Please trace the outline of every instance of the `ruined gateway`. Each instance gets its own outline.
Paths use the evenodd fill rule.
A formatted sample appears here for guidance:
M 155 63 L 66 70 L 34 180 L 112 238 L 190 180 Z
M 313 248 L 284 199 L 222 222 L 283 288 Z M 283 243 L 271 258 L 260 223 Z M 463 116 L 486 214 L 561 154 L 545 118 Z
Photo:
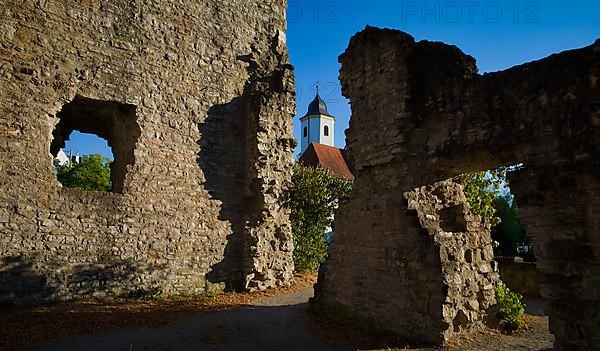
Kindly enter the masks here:
M 253 290 L 288 284 L 293 270 L 291 233 L 285 201 L 294 145 L 290 121 L 294 113 L 293 73 L 285 47 L 285 1 L 131 1 L 3 0 L 0 29 L 0 302 L 24 303 L 117 295 L 137 290 L 187 294 L 231 287 Z M 593 349 L 600 345 L 598 201 L 598 153 L 600 44 L 502 72 L 479 77 L 474 60 L 451 46 L 427 42 L 418 43 L 402 32 L 369 28 L 355 36 L 341 59 L 343 92 L 351 100 L 353 113 L 347 144 L 358 173 L 354 193 L 337 214 L 336 239 L 317 288 L 317 302 L 328 311 L 340 309 L 384 323 L 394 331 L 427 341 L 439 342 L 482 325 L 498 279 L 487 227 L 467 207 L 460 186 L 448 179 L 460 173 L 523 162 L 526 167 L 511 178 L 523 219 L 536 242 L 540 268 L 547 278 L 541 293 L 552 301 L 551 324 L 558 350 Z M 111 194 L 61 188 L 50 160 L 73 130 L 94 133 L 108 140 L 115 156 Z
M 0 9 L 0 228 L 0 302 L 30 302 L 116 295 L 134 291 L 158 291 L 189 294 L 229 286 L 251 290 L 289 284 L 293 272 L 291 229 L 282 195 L 289 184 L 294 146 L 291 120 L 295 112 L 294 81 L 285 43 L 285 1 L 82 1 L 53 0 L 39 1 L 3 0 Z M 72 130 L 94 133 L 108 140 L 116 159 L 112 171 L 113 193 L 98 193 L 60 187 L 51 160 Z
M 356 179 L 351 197 L 337 212 L 334 230 L 336 234 L 316 289 L 316 303 L 333 315 L 342 313 L 377 322 L 412 339 L 440 342 L 483 322 L 485 308 L 492 302 L 497 270 L 491 256 L 489 233 L 481 229 L 480 220 L 468 212 L 461 189 L 449 179 L 462 173 L 524 163 L 524 168 L 510 174 L 510 185 L 519 206 L 519 213 L 536 246 L 537 268 L 545 275 L 540 294 L 550 301 L 550 327 L 557 350 L 600 350 L 600 235 L 598 231 L 600 206 L 600 40 L 590 47 L 567 52 L 497 73 L 478 75 L 474 59 L 453 46 L 427 41 L 417 42 L 404 32 L 368 27 L 351 39 L 348 49 L 340 58 L 342 90 L 353 106 L 350 127 L 346 134 L 348 154 L 356 169 Z

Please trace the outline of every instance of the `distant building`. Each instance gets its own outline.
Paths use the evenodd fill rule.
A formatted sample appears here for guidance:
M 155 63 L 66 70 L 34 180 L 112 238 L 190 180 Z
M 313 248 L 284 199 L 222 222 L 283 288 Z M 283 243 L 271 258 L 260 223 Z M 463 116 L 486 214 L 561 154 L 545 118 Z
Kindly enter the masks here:
M 348 160 L 346 154 L 346 150 L 326 145 L 315 143 L 311 143 L 299 159 L 299 162 L 307 166 L 318 168 L 328 169 L 338 176 L 353 181 L 354 179 L 354 170 Z
M 334 130 L 335 118 L 328 113 L 326 104 L 320 97 L 317 88 L 317 94 L 313 101 L 309 104 L 307 114 L 300 119 L 301 123 L 301 130 L 302 134 L 301 141 L 301 154 L 303 154 L 311 143 L 316 143 L 325 145 L 334 146 Z
M 80 163 L 80 158 L 79 154 L 73 155 L 71 150 L 67 156 L 67 153 L 61 148 L 54 159 L 54 164 L 57 166 L 62 166 L 76 164 Z
M 346 150 L 338 148 L 334 146 L 334 130 L 335 118 L 328 112 L 326 103 L 320 98 L 318 91 L 313 101 L 309 104 L 307 114 L 300 119 L 302 136 L 301 141 L 301 155 L 299 162 L 307 166 L 328 169 L 338 176 L 354 181 L 354 169 L 348 160 L 346 154 Z

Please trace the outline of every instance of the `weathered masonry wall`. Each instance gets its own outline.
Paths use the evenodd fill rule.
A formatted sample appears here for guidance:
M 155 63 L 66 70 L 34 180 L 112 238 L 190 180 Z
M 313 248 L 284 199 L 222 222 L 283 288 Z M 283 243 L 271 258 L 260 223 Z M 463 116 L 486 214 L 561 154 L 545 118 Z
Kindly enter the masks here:
M 492 241 L 489 225 L 483 222 L 480 216 L 471 213 L 461 185 L 450 180 L 436 183 L 431 186 L 422 187 L 404 194 L 409 214 L 418 217 L 419 235 L 428 234 L 433 240 L 433 250 L 441 265 L 442 289 L 441 294 L 432 299 L 422 299 L 421 306 L 426 302 L 429 311 L 439 313 L 439 302 L 434 299 L 442 297 L 441 315 L 444 329 L 442 334 L 444 339 L 449 339 L 458 333 L 471 331 L 484 325 L 487 309 L 495 303 L 495 290 L 499 282 L 498 265 L 493 259 Z M 440 266 L 436 266 L 434 277 L 438 276 Z M 418 280 L 424 278 L 418 278 L 421 272 L 415 272 Z M 420 262 L 419 257 L 415 261 Z M 439 290 L 439 284 L 435 287 Z M 430 291 L 428 295 L 433 297 Z
M 285 43 L 285 1 L 96 1 L 24 1 L 2 0 L 0 12 L 0 302 L 23 302 L 113 295 L 141 290 L 191 294 L 228 285 L 252 290 L 290 283 L 293 268 L 291 231 L 282 195 L 289 183 L 293 146 L 291 119 L 295 111 L 293 76 Z M 52 165 L 51 143 L 55 153 L 71 129 L 94 132 L 110 141 L 115 156 L 124 160 L 112 167 L 122 178 L 114 178 L 112 194 L 61 188 Z
M 479 217 L 470 212 L 461 186 L 450 179 L 403 193 L 376 193 L 342 205 L 336 214 L 335 239 L 317 285 L 317 302 L 331 315 L 346 314 L 378 323 L 380 327 L 390 329 L 407 338 L 436 344 L 483 326 L 487 308 L 495 303 L 494 291 L 499 281 L 497 265 L 493 260 L 492 242 L 489 228 Z M 355 194 L 353 200 L 361 195 Z M 376 191 L 376 185 L 370 188 Z
M 550 322 L 558 350 L 598 350 L 600 343 L 600 235 L 598 231 L 600 148 L 600 41 L 589 47 L 567 52 L 498 73 L 479 75 L 474 59 L 453 46 L 427 41 L 417 42 L 405 33 L 368 27 L 353 37 L 347 50 L 340 58 L 343 94 L 350 99 L 353 113 L 347 137 L 348 154 L 357 171 L 352 197 L 339 211 L 335 225 L 336 234 L 324 275 L 318 286 L 320 299 L 325 308 L 340 307 L 360 315 L 389 319 L 396 332 L 405 333 L 404 326 L 415 320 L 425 326 L 423 334 L 414 336 L 430 341 L 448 338 L 444 313 L 453 286 L 441 276 L 448 268 L 447 261 L 434 262 L 443 248 L 422 231 L 423 223 L 409 223 L 407 212 L 410 203 L 402 196 L 407 192 L 467 172 L 523 163 L 526 168 L 511 175 L 511 189 L 515 192 L 521 215 L 534 242 L 539 268 L 543 275 L 541 295 L 550 301 Z M 389 267 L 379 261 L 388 250 L 400 251 L 397 267 Z M 416 266 L 425 277 L 393 276 Z M 430 294 L 419 294 L 421 281 L 428 281 Z M 423 304 L 425 300 L 431 303 L 429 309 L 408 307 Z M 468 275 L 456 274 L 457 282 Z

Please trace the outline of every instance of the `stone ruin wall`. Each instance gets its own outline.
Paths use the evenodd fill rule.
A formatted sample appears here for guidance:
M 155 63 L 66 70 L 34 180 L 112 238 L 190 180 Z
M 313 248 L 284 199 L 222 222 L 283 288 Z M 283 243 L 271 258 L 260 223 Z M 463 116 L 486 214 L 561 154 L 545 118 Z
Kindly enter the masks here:
M 340 58 L 343 94 L 350 99 L 352 114 L 347 139 L 348 154 L 357 171 L 352 197 L 336 214 L 335 233 L 329 259 L 317 287 L 317 302 L 327 310 L 343 309 L 357 315 L 385 321 L 388 327 L 408 337 L 427 341 L 446 340 L 452 335 L 446 316 L 446 302 L 452 299 L 452 287 L 444 276 L 453 265 L 443 259 L 443 245 L 435 243 L 424 223 L 412 221 L 405 193 L 464 173 L 523 163 L 524 168 L 509 175 L 511 188 L 515 194 L 520 216 L 534 242 L 539 268 L 543 276 L 541 295 L 550 301 L 550 328 L 556 339 L 556 350 L 579 350 L 598 349 L 600 333 L 600 282 L 600 236 L 598 232 L 600 136 L 600 41 L 586 48 L 566 52 L 501 72 L 479 75 L 474 59 L 453 46 L 427 41 L 417 42 L 405 33 L 368 27 L 351 39 L 349 47 Z M 399 260 L 390 266 L 386 256 L 397 251 Z M 457 286 L 469 286 L 460 282 L 472 273 L 456 274 Z M 491 263 L 487 246 L 479 246 L 484 249 L 483 264 Z M 477 313 L 485 313 L 485 304 L 481 304 Z M 464 305 L 455 298 L 456 306 Z M 426 213 L 435 217 L 435 210 Z
M 550 317 L 550 330 L 556 337 L 554 348 L 558 350 L 600 350 L 600 178 L 599 156 L 596 152 L 596 164 L 574 167 L 569 165 L 559 168 L 550 168 L 543 171 L 527 169 L 511 174 L 509 178 L 510 185 L 518 205 L 518 213 L 535 245 L 536 265 L 542 276 L 539 294 L 550 301 L 550 306 L 546 312 Z M 600 140 L 596 137 L 595 142 L 597 147 Z M 600 110 L 600 93 L 597 102 Z M 600 123 L 594 129 L 600 129 Z
M 493 259 L 492 242 L 489 227 L 480 217 L 470 212 L 461 185 L 451 179 L 403 193 L 373 194 L 359 192 L 366 188 L 376 191 L 377 185 L 355 184 L 354 193 L 350 202 L 342 205 L 336 214 L 335 232 L 336 236 L 330 250 L 329 258 L 320 273 L 316 296 L 317 303 L 330 315 L 347 315 L 395 332 L 404 337 L 429 343 L 439 343 L 483 326 L 488 308 L 495 303 L 494 291 L 499 281 L 497 264 Z
M 461 185 L 452 180 L 435 183 L 431 186 L 421 187 L 404 194 L 411 217 L 417 216 L 420 235 L 426 234 L 433 238 L 434 251 L 439 257 L 443 287 L 441 316 L 445 330 L 442 334 L 445 341 L 463 332 L 469 332 L 484 325 L 488 308 L 496 303 L 495 290 L 499 282 L 498 264 L 494 260 L 490 227 L 479 215 L 471 213 Z M 433 311 L 439 312 L 439 304 L 431 305 L 432 300 L 425 300 Z
M 130 1 L 4 0 L 0 9 L 0 249 L 0 302 L 31 302 L 117 295 L 133 291 L 160 291 L 170 294 L 191 294 L 227 286 L 252 290 L 290 283 L 293 271 L 291 229 L 283 200 L 289 181 L 294 146 L 291 119 L 295 111 L 292 72 L 285 43 L 285 1 Z M 108 137 L 116 158 L 127 158 L 117 166 L 122 176 L 117 192 L 105 193 L 63 188 L 56 179 L 50 148 L 57 135 L 74 128 Z M 61 112 L 70 119 L 59 134 L 55 129 L 61 121 Z

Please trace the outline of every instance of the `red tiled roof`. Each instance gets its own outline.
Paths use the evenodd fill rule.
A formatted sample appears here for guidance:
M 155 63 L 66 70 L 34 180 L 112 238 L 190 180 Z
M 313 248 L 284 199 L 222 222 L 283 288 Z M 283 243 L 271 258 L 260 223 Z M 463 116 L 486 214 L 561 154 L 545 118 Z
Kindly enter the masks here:
M 312 142 L 301 156 L 299 162 L 307 166 L 323 168 L 331 170 L 336 175 L 352 181 L 354 180 L 354 170 L 347 158 L 346 150 Z

